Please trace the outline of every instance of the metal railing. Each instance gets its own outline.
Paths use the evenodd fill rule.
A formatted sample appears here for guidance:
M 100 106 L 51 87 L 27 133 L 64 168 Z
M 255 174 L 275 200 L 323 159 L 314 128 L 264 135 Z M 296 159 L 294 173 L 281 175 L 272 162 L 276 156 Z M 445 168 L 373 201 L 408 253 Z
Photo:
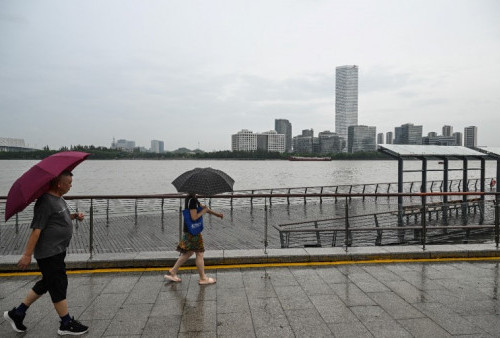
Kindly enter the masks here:
M 273 226 L 280 233 L 280 243 L 282 248 L 310 246 L 314 247 L 335 246 L 339 243 L 343 243 L 346 249 L 353 244 L 353 233 L 371 232 L 374 245 L 382 245 L 383 234 L 391 233 L 387 245 L 408 243 L 413 244 L 420 243 L 424 250 L 431 234 L 433 242 L 444 242 L 443 237 L 447 237 L 449 241 L 456 242 L 453 237 L 460 237 L 463 243 L 467 243 L 472 237 L 471 231 L 488 235 L 493 230 L 493 239 L 498 249 L 499 243 L 499 212 L 498 193 L 467 193 L 421 193 L 412 195 L 419 198 L 425 197 L 448 196 L 466 196 L 475 197 L 480 196 L 484 198 L 468 198 L 464 201 L 456 200 L 445 203 L 440 202 L 424 203 L 417 205 L 398 206 L 396 210 L 392 211 L 360 215 L 349 215 L 349 205 L 348 200 L 354 196 L 345 196 L 345 214 L 341 217 L 278 224 Z M 413 239 L 407 240 L 408 232 L 413 232 Z M 496 200 L 485 200 L 486 196 L 496 197 Z M 388 196 L 394 197 L 394 193 Z M 408 194 L 396 194 L 399 196 Z
M 234 248 L 247 249 L 261 244 L 265 250 L 276 243 L 278 247 L 307 246 L 324 246 L 327 242 L 334 246 L 343 242 L 346 249 L 353 244 L 353 233 L 358 239 L 360 233 L 375 233 L 374 245 L 405 244 L 419 242 L 425 247 L 428 241 L 440 237 L 433 233 L 437 230 L 452 236 L 452 231 L 466 231 L 467 238 L 472 238 L 477 230 L 495 231 L 494 240 L 498 247 L 498 203 L 484 198 L 495 198 L 495 193 L 468 192 L 464 193 L 389 193 L 369 192 L 367 186 L 380 187 L 381 183 L 373 185 L 349 186 L 349 193 L 340 193 L 344 186 L 334 187 L 337 193 L 328 192 L 332 187 L 285 188 L 285 193 L 280 189 L 268 189 L 268 194 L 254 191 L 241 191 L 205 199 L 205 203 L 214 208 L 221 208 L 231 218 L 222 225 L 226 230 L 216 229 L 215 234 L 222 234 L 227 240 L 222 247 L 230 244 Z M 159 195 L 93 196 L 70 196 L 66 198 L 72 209 L 86 213 L 86 222 L 75 222 L 75 235 L 71 245 L 74 252 L 114 252 L 171 250 L 182 234 L 183 228 L 181 212 L 184 196 L 177 194 Z M 0 225 L 0 249 L 4 249 L 3 253 L 22 250 L 31 219 L 31 211 L 27 210 L 8 224 Z M 463 202 L 449 201 L 443 204 L 442 197 L 446 195 L 475 197 Z M 245 247 L 240 237 L 253 236 L 251 247 Z M 314 221 L 303 221 L 310 218 L 309 209 L 326 209 L 325 213 L 314 211 Z M 302 222 L 283 222 L 281 215 L 286 212 L 290 220 L 298 219 Z M 404 196 L 406 205 L 398 205 L 394 201 L 399 196 Z M 4 213 L 5 198 L 0 198 L 0 214 Z M 415 199 L 422 201 L 425 195 L 427 199 L 426 203 L 421 205 L 414 204 Z M 325 218 L 322 214 L 333 214 L 343 217 Z M 303 210 L 302 214 L 289 216 L 297 209 Z M 159 230 L 164 237 L 152 239 Z M 413 231 L 413 240 L 407 241 L 409 231 Z M 240 227 L 234 231 L 227 229 L 241 223 Z M 305 189 L 300 193 L 287 193 L 296 189 Z M 245 234 L 246 228 L 251 228 L 254 233 Z M 431 218 L 440 218 L 440 225 Z M 269 232 L 269 226 L 277 231 Z M 387 238 L 398 240 L 386 242 Z M 387 233 L 396 233 L 391 238 Z M 458 218 L 462 224 L 455 224 Z M 467 216 L 478 214 L 476 218 Z M 364 240 L 364 246 L 370 240 Z M 218 226 L 214 221 L 214 229 Z

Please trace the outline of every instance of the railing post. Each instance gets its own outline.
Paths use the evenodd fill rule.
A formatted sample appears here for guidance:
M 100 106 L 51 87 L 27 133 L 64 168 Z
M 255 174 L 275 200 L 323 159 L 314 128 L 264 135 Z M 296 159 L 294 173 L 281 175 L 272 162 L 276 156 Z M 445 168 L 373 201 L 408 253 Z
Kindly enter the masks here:
M 179 243 L 182 239 L 183 226 L 182 217 L 182 198 L 180 198 L 179 201 L 179 237 Z
M 378 193 L 378 190 L 379 184 L 376 184 L 375 193 L 376 195 Z M 378 198 L 378 195 L 375 196 L 375 200 L 379 199 Z
M 270 192 L 269 202 L 269 206 L 272 207 L 272 199 L 273 189 L 271 189 Z
M 161 201 L 161 216 L 162 228 L 163 230 L 164 222 L 164 198 L 162 198 Z
M 135 225 L 137 225 L 138 213 L 137 215 L 138 203 L 137 197 L 135 200 L 135 208 L 134 206 L 135 212 Z
M 348 197 L 346 197 L 345 200 L 345 249 L 346 253 L 348 251 L 349 241 L 349 221 L 348 202 Z
M 316 231 L 317 247 L 321 247 L 321 240 L 319 231 Z M 318 228 L 318 222 L 316 221 L 314 221 L 314 225 L 317 230 Z
M 306 196 L 305 196 L 307 193 L 307 189 L 308 189 L 306 186 L 305 190 L 304 195 L 305 193 L 304 198 L 304 204 L 307 204 Z
M 18 234 L 19 232 L 19 216 L 17 212 L 16 214 L 15 229 L 15 233 Z
M 264 242 L 264 254 L 267 254 L 268 240 L 268 216 L 267 211 L 268 213 L 267 202 L 267 198 L 265 198 L 265 206 L 264 210 L 265 216 L 265 223 Z
M 106 214 L 106 225 L 109 226 L 109 199 L 107 199 Z
M 233 193 L 231 193 L 230 203 L 230 207 L 232 211 L 233 209 Z
M 252 208 L 253 206 L 253 196 L 250 198 L 251 206 Z M 251 193 L 252 196 L 254 193 L 254 190 L 252 190 Z
M 351 194 L 352 192 L 352 187 L 354 186 L 350 185 L 349 193 L 350 196 Z M 349 195 L 349 200 L 351 200 L 351 196 L 350 197 Z
M 426 248 L 426 215 L 425 217 L 426 209 L 425 200 L 423 200 L 421 217 L 422 231 L 422 240 L 423 250 L 427 249 Z
M 90 259 L 92 259 L 93 255 L 93 249 L 94 221 L 93 212 L 94 214 L 93 207 L 93 200 L 91 197 L 90 203 L 90 212 L 89 231 L 89 245 Z
M 290 201 L 289 196 L 288 197 L 287 195 L 287 204 L 290 205 Z M 288 191 L 288 195 L 289 195 L 290 195 L 290 193 L 291 189 L 289 187 Z
M 335 193 L 337 196 L 338 190 L 338 186 L 336 186 Z M 337 197 L 336 195 L 335 198 L 335 202 L 337 202 Z
M 364 183 L 362 192 L 363 196 L 362 199 L 364 202 L 365 199 L 365 195 L 364 197 L 366 186 Z
M 320 204 L 322 204 L 322 196 L 324 187 L 321 187 L 320 194 L 321 194 L 320 197 Z
M 497 193 L 495 201 L 495 239 L 496 247 L 498 250 L 499 246 L 499 242 L 500 234 L 499 228 L 500 218 L 500 211 L 499 196 Z

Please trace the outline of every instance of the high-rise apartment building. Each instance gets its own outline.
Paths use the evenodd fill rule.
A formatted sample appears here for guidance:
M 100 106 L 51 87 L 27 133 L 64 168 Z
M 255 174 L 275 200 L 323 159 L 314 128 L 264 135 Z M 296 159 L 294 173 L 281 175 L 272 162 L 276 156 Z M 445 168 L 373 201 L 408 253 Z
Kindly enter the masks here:
M 289 153 L 293 152 L 292 151 L 292 126 L 290 122 L 288 120 L 284 119 L 275 119 L 275 130 L 278 134 L 282 134 L 285 135 L 285 151 Z
M 305 129 L 307 130 L 302 130 L 302 134 L 294 137 L 293 140 L 293 145 L 294 153 L 303 154 L 309 154 L 315 152 L 315 144 L 319 146 L 319 141 L 315 139 L 313 133 L 313 129 Z
M 442 128 L 442 135 L 445 136 L 449 137 L 452 136 L 453 132 L 453 127 L 449 125 L 444 125 Z
M 347 142 L 348 142 L 348 126 L 356 126 L 358 123 L 358 66 L 354 65 L 347 65 L 336 67 L 335 104 L 335 132 Z
M 377 144 L 384 144 L 384 134 L 382 133 L 378 133 L 377 136 Z
M 386 135 L 386 144 L 393 144 L 393 133 L 391 132 L 387 132 Z
M 348 126 L 348 145 L 347 150 L 349 153 L 360 152 L 367 152 L 376 151 L 376 127 L 370 126 L 359 125 L 357 126 Z
M 464 127 L 464 146 L 467 147 L 472 148 L 477 147 L 477 127 L 475 126 Z
M 319 148 L 318 153 L 325 154 L 337 153 L 342 152 L 345 147 L 345 141 L 335 133 L 328 131 L 324 131 L 319 133 L 318 132 Z
M 112 144 L 112 149 L 125 150 L 123 151 L 128 151 L 132 152 L 135 148 L 135 141 L 128 140 L 122 139 L 120 139 L 115 142 L 117 143 Z
M 151 143 L 151 152 L 156 153 L 163 153 L 164 151 L 164 142 L 159 140 L 152 140 Z
M 257 135 L 257 149 L 265 151 L 274 152 L 285 153 L 285 135 L 278 133 L 274 130 L 258 134 Z
M 237 133 L 232 135 L 232 151 L 253 151 L 257 150 L 257 134 L 254 134 L 251 130 L 243 129 Z
M 458 146 L 462 146 L 463 144 L 463 137 L 461 132 L 454 132 L 452 136 L 455 138 L 455 144 Z
M 394 144 L 407 144 L 418 145 L 422 144 L 422 126 L 416 126 L 410 123 L 406 123 L 399 127 L 395 127 L 395 135 Z

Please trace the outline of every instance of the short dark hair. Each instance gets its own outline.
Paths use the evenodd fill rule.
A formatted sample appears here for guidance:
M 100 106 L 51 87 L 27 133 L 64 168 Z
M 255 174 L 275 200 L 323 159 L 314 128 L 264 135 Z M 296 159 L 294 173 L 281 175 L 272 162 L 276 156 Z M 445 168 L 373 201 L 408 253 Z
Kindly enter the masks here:
M 57 186 L 62 177 L 66 177 L 68 176 L 72 177 L 73 175 L 71 171 L 65 170 L 58 176 L 50 181 L 50 186 L 53 187 Z

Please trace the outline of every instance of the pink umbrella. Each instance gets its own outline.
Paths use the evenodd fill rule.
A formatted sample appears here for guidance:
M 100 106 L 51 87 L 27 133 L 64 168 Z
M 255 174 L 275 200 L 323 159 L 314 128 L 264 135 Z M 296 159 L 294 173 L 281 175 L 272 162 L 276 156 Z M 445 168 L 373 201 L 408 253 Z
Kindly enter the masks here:
M 89 153 L 72 151 L 66 151 L 54 154 L 44 159 L 30 169 L 14 182 L 8 194 L 6 203 L 5 214 L 5 221 L 15 214 L 22 211 L 32 202 L 49 190 L 50 181 L 58 176 L 65 170 L 71 171 L 89 155 Z

